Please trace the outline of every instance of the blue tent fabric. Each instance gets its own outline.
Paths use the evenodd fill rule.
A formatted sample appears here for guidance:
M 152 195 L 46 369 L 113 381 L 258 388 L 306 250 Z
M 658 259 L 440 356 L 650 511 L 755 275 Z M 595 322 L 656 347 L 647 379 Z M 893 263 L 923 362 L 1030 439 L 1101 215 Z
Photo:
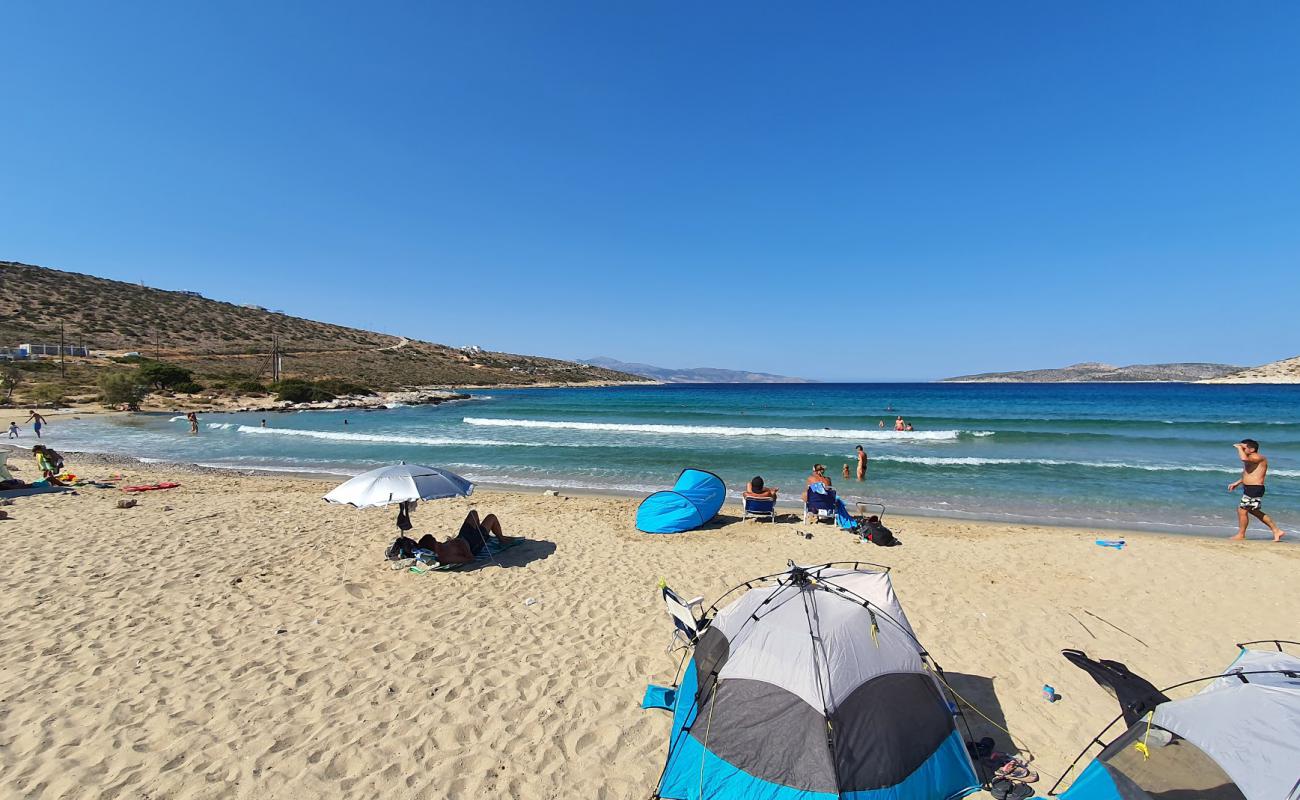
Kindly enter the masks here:
M 647 497 L 638 508 L 636 516 L 636 528 L 647 533 L 679 533 L 697 528 L 709 521 L 717 514 L 725 501 L 726 491 L 725 485 L 718 476 L 703 470 L 689 468 L 682 471 L 671 490 L 656 492 Z

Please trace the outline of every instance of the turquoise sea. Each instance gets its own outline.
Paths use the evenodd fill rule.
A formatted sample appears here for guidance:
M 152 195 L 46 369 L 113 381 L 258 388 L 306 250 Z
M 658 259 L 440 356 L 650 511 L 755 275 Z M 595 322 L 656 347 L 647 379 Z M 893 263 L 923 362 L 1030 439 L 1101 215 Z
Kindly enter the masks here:
M 715 471 L 735 494 L 757 473 L 793 498 L 814 462 L 825 463 L 844 496 L 886 503 L 888 512 L 1220 535 L 1232 533 L 1235 499 L 1225 488 L 1240 471 L 1231 443 L 1255 437 L 1272 463 L 1264 507 L 1286 531 L 1300 532 L 1300 387 L 1157 384 L 807 384 L 803 385 L 708 385 L 476 391 L 474 399 L 440 406 L 361 411 L 204 415 L 202 435 L 190 437 L 183 418 L 153 414 L 53 419 L 48 438 L 53 446 L 219 466 L 348 474 L 399 460 L 445 466 L 482 483 L 643 493 L 667 486 L 684 465 Z M 857 444 L 865 446 L 871 463 L 865 484 L 840 477 Z M 895 413 L 914 423 L 915 433 L 896 433 L 891 429 Z

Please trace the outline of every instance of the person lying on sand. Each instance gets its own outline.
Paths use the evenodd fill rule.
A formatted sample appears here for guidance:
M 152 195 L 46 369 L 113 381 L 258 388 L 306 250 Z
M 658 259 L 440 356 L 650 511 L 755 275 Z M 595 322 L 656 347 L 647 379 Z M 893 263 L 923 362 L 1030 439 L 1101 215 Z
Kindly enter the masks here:
M 514 538 L 504 536 L 499 519 L 493 514 L 489 514 L 480 521 L 477 510 L 471 509 L 464 520 L 457 536 L 445 542 L 439 542 L 430 533 L 422 537 L 416 545 L 434 552 L 440 563 L 451 564 L 472 562 L 484 549 L 493 537 L 500 546 L 514 541 Z
M 768 500 L 767 499 L 775 500 L 777 496 L 778 490 L 776 487 L 770 487 L 766 486 L 761 476 L 755 476 L 748 484 L 743 495 L 748 498 Z

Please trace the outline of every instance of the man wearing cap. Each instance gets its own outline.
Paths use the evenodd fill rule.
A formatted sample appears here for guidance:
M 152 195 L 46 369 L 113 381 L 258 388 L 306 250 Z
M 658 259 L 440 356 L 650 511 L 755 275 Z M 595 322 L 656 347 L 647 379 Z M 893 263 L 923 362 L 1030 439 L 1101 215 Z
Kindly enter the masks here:
M 1228 491 L 1233 492 L 1240 486 L 1244 491 L 1237 510 L 1240 531 L 1231 539 L 1244 540 L 1250 516 L 1254 516 L 1271 529 L 1274 543 L 1280 541 L 1285 534 L 1261 508 L 1268 465 L 1267 459 L 1258 453 L 1259 443 L 1252 439 L 1245 439 L 1234 445 L 1243 465 L 1242 478 L 1228 485 Z

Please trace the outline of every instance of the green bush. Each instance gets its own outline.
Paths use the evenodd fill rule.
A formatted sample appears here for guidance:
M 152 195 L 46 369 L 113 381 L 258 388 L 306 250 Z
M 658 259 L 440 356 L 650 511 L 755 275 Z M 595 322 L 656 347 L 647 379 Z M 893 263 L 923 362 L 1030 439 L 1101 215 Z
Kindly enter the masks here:
M 102 402 L 106 405 L 115 407 L 121 405 L 126 405 L 132 408 L 137 407 L 146 394 L 146 388 L 140 383 L 137 372 L 108 372 L 100 375 L 97 382 L 101 395 Z
M 249 379 L 231 381 L 229 388 L 242 394 L 252 394 L 261 395 L 266 394 L 268 390 L 266 386 L 257 380 Z
M 187 394 L 195 394 L 203 391 L 205 386 L 192 381 L 188 381 L 172 385 L 171 390 L 175 392 Z
M 314 385 L 318 388 L 337 396 L 342 395 L 371 395 L 375 393 L 365 386 L 344 380 L 331 378 L 314 381 Z
M 149 361 L 141 364 L 139 371 L 139 377 L 145 384 L 160 390 L 169 389 L 176 390 L 179 385 L 192 383 L 192 373 L 188 370 L 173 364 L 155 361 Z
M 35 387 L 30 393 L 31 398 L 39 405 L 43 406 L 56 407 L 63 404 L 64 394 L 64 387 L 59 384 L 43 384 Z
M 273 384 L 271 388 L 276 394 L 277 400 L 295 403 L 329 401 L 335 399 L 335 395 L 322 388 L 302 379 L 286 379 Z

